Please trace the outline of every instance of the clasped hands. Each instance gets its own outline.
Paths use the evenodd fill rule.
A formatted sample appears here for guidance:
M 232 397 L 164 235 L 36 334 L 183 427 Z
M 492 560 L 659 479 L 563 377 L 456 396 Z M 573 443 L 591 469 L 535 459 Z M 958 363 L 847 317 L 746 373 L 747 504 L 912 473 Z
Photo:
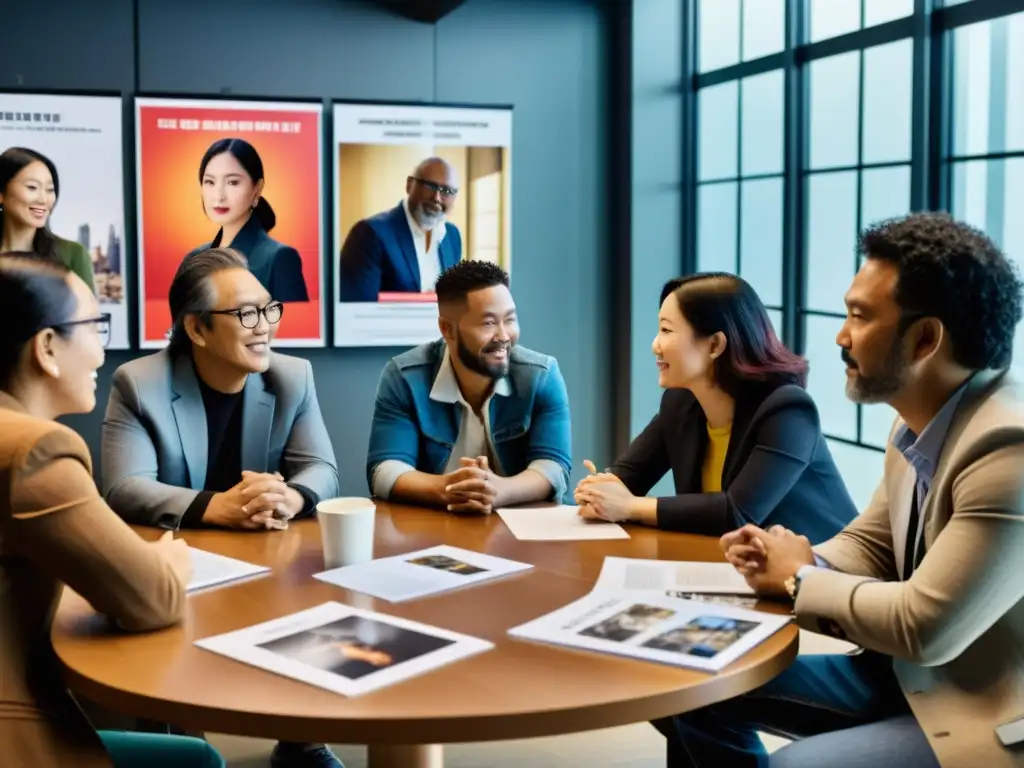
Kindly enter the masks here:
M 245 530 L 285 530 L 288 526 L 288 521 L 302 510 L 304 503 L 302 494 L 285 484 L 283 476 L 279 473 L 264 473 L 243 471 L 241 481 L 231 488 L 212 497 L 204 515 L 204 521 L 210 524 Z
M 788 592 L 784 584 L 803 566 L 816 564 L 809 540 L 805 536 L 799 535 L 778 524 L 764 530 L 752 524 L 748 524 L 722 536 L 719 542 L 727 560 L 745 579 L 748 585 L 760 596 L 788 598 Z
M 501 506 L 502 491 L 506 480 L 489 469 L 489 460 L 485 455 L 474 458 L 460 458 L 462 467 L 439 478 L 439 501 L 447 510 L 455 513 L 488 515 Z
M 579 516 L 588 519 L 598 519 L 613 522 L 628 521 L 634 519 L 634 504 L 637 498 L 631 493 L 618 476 L 607 472 L 598 472 L 592 461 L 584 460 L 584 465 L 591 474 L 583 478 L 575 489 L 574 498 L 579 508 Z

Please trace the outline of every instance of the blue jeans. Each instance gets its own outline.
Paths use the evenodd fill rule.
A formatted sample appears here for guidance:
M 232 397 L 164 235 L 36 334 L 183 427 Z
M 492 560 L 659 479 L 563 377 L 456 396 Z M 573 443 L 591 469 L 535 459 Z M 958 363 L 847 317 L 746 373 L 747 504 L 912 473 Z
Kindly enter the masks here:
M 190 737 L 138 732 L 100 731 L 99 735 L 113 763 L 115 768 L 224 768 L 225 762 L 218 752 L 204 740 Z
M 668 765 L 672 768 L 708 768 L 727 765 L 731 768 L 818 768 L 877 768 L 896 764 L 904 768 L 938 768 L 938 762 L 909 708 L 894 676 L 891 657 L 865 652 L 858 655 L 801 655 L 786 671 L 762 687 L 737 698 L 653 723 L 668 738 Z M 756 731 L 766 732 L 798 740 L 776 752 L 770 759 Z

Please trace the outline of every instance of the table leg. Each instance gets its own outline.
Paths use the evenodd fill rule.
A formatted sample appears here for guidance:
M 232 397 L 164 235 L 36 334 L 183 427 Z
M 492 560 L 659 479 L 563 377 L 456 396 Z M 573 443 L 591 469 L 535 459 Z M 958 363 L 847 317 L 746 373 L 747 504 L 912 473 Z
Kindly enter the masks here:
M 443 768 L 443 747 L 439 745 L 368 745 L 368 768 Z

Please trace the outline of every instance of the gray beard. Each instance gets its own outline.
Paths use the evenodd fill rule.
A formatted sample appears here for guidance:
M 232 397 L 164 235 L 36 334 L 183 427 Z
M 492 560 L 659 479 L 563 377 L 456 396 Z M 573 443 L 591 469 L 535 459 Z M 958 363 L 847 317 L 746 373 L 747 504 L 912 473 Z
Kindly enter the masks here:
M 432 230 L 445 220 L 445 212 L 434 215 L 429 214 L 419 205 L 413 212 L 413 217 L 417 223 L 423 230 L 428 231 Z

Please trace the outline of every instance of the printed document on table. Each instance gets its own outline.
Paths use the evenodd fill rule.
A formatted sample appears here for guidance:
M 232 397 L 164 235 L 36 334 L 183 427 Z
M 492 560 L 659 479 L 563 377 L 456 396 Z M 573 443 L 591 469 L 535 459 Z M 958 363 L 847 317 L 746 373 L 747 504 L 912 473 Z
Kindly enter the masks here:
M 187 587 L 187 591 L 191 592 L 209 587 L 269 573 L 271 568 L 254 564 L 195 548 L 189 548 L 193 572 L 192 577 Z
M 264 670 L 350 697 L 374 691 L 493 648 L 490 642 L 412 621 L 355 608 L 335 602 L 328 602 L 307 610 L 240 630 L 196 641 L 196 646 Z
M 604 521 L 584 519 L 578 514 L 578 506 L 559 505 L 554 507 L 532 508 L 498 508 L 497 513 L 516 537 L 520 540 L 596 540 L 627 539 L 631 537 L 621 525 Z
M 691 593 L 748 596 L 753 596 L 754 592 L 735 568 L 728 563 L 653 560 L 615 557 L 607 556 L 593 590 L 639 592 L 655 594 L 676 593 Z
M 426 596 L 528 570 L 532 565 L 487 555 L 446 545 L 441 545 L 411 553 L 379 559 L 360 564 L 340 567 L 313 575 L 324 582 L 396 603 Z
M 513 637 L 714 672 L 718 671 L 767 639 L 790 621 L 790 616 L 764 613 L 727 605 L 712 604 L 656 595 L 647 596 L 622 592 L 593 592 L 585 597 L 561 609 L 508 631 Z

